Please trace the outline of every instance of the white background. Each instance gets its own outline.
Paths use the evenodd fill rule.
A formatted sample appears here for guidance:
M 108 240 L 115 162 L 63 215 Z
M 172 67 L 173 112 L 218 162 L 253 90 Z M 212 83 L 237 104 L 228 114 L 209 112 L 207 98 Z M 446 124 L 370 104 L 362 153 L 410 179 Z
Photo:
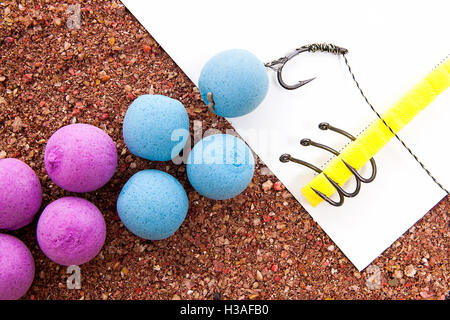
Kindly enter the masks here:
M 122 1 L 196 85 L 202 67 L 209 58 L 220 51 L 235 48 L 247 49 L 255 54 L 264 62 L 274 60 L 302 45 L 318 42 L 329 42 L 349 49 L 348 59 L 362 87 L 369 99 L 380 112 L 384 111 L 450 53 L 449 0 L 409 1 L 312 1 L 245 1 L 241 0 L 213 1 L 156 1 L 124 0 Z M 300 139 L 308 137 L 338 149 L 343 148 L 348 141 L 333 132 L 318 130 L 317 125 L 324 120 L 356 135 L 376 118 L 365 103 L 351 79 L 342 57 L 320 53 L 300 55 L 286 65 L 285 81 L 291 83 L 317 75 L 316 80 L 296 91 L 283 90 L 277 83 L 275 73 L 268 70 L 271 81 L 267 97 L 255 111 L 243 117 L 229 119 L 237 131 L 299 201 L 359 270 L 363 269 L 437 203 L 445 194 L 426 174 L 395 138 L 375 156 L 379 174 L 374 182 L 363 186 L 360 194 L 355 198 L 346 200 L 342 207 L 336 208 L 323 203 L 312 209 L 299 191 L 316 174 L 308 169 L 295 164 L 281 164 L 277 158 L 284 152 L 323 167 L 331 157 L 327 152 L 299 146 Z M 450 153 L 448 149 L 450 114 L 450 90 L 447 90 L 400 132 L 400 135 L 439 180 L 450 189 L 450 175 L 447 164 Z M 366 176 L 370 175 L 370 168 L 365 168 L 360 172 Z M 352 182 L 345 186 L 352 190 Z

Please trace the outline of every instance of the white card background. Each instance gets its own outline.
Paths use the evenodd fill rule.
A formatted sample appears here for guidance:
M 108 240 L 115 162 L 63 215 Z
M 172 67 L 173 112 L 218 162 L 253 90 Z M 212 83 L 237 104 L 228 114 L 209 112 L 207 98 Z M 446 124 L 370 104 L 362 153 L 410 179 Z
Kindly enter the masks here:
M 230 0 L 224 1 L 156 1 L 124 0 L 122 1 L 196 85 L 202 68 L 208 58 L 221 51 L 234 48 L 248 49 L 265 62 L 276 59 L 302 45 L 319 42 L 333 43 L 349 49 L 348 59 L 366 95 L 379 112 L 384 111 L 450 53 L 450 24 L 449 20 L 450 4 L 449 0 L 409 1 L 380 0 L 375 2 L 359 1 L 301 1 L 297 0 L 257 1 Z M 329 54 L 301 54 L 286 65 L 285 81 L 291 83 L 317 75 L 316 80 L 298 90 L 286 91 L 277 84 L 275 72 L 268 70 L 271 79 L 268 96 L 255 111 L 245 116 L 228 120 L 262 160 L 283 183 L 359 270 L 363 269 L 445 196 L 444 192 L 431 180 L 398 141 L 393 139 L 375 157 L 378 167 L 378 176 L 372 184 L 363 184 L 360 194 L 356 198 L 346 199 L 343 207 L 335 208 L 323 203 L 313 209 L 299 191 L 316 174 L 306 168 L 292 163 L 284 164 L 279 162 L 279 155 L 289 153 L 323 168 L 331 156 L 327 152 L 299 145 L 300 138 L 308 137 L 338 149 L 344 147 L 348 141 L 334 132 L 318 130 L 317 124 L 326 121 L 356 135 L 376 118 L 353 83 L 342 58 Z M 447 90 L 400 132 L 400 135 L 445 187 L 450 188 L 449 156 L 450 90 Z M 370 167 L 360 171 L 365 176 L 370 175 Z M 353 183 L 347 183 L 346 188 L 352 189 Z

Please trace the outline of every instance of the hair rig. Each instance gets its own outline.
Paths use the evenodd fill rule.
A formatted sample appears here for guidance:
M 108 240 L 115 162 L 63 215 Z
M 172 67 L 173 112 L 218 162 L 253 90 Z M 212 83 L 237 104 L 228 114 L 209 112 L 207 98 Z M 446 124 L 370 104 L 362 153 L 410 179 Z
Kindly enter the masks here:
M 289 85 L 285 83 L 282 77 L 282 72 L 284 67 L 287 62 L 293 58 L 301 53 L 306 52 L 326 52 L 331 53 L 337 55 L 343 55 L 349 52 L 347 49 L 331 44 L 312 44 L 310 45 L 306 45 L 296 49 L 289 54 L 285 56 L 265 64 L 264 63 L 265 67 L 269 68 L 276 72 L 277 72 L 277 78 L 280 85 L 284 88 L 288 90 L 293 90 L 299 88 L 315 79 L 315 77 L 306 80 L 298 81 L 298 83 L 293 85 Z
M 283 79 L 282 74 L 285 64 L 290 60 L 301 53 L 308 52 L 326 52 L 338 55 L 348 53 L 347 49 L 336 46 L 332 44 L 310 44 L 296 49 L 288 55 L 267 63 L 262 63 L 255 55 L 248 51 L 240 49 L 234 49 L 221 52 L 214 56 L 206 63 L 201 72 L 198 85 L 201 95 L 209 110 L 217 115 L 230 118 L 242 116 L 251 112 L 263 101 L 267 93 L 269 80 L 266 68 L 276 71 L 279 84 L 284 88 L 290 90 L 299 88 L 315 79 L 315 78 L 304 80 L 292 85 L 286 84 Z

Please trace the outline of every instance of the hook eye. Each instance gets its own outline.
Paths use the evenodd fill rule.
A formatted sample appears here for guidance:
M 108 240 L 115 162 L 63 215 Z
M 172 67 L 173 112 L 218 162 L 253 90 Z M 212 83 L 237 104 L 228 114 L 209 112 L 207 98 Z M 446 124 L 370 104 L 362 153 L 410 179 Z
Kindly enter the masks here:
M 289 154 L 285 154 L 281 155 L 279 159 L 280 161 L 281 162 L 286 163 L 290 161 L 291 157 L 291 155 Z

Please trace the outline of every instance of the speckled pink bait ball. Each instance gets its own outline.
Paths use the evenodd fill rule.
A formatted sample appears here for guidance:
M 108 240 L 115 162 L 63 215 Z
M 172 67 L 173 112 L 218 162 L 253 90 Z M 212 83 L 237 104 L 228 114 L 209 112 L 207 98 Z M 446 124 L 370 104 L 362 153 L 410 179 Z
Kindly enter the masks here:
M 15 230 L 20 228 L 32 222 L 33 218 L 40 208 L 42 199 L 42 192 L 40 183 L 38 178 L 32 169 L 25 163 L 17 159 L 9 158 L 0 160 L 0 229 Z
M 0 234 L 0 300 L 16 300 L 25 295 L 33 282 L 35 271 L 35 267 L 33 258 L 28 248 L 18 239 L 12 236 L 4 234 Z
M 115 171 L 117 164 L 117 152 L 115 144 L 111 138 L 101 129 L 91 125 L 85 124 L 73 124 L 61 128 L 54 133 L 50 138 L 46 146 L 44 159 L 47 172 L 52 181 L 62 188 L 69 191 L 80 193 L 93 191 L 105 185 L 112 177 Z
M 106 228 L 104 219 L 100 211 L 95 205 L 84 199 L 76 197 L 64 197 L 53 202 L 46 207 L 40 217 L 37 227 L 37 238 L 40 248 L 47 257 L 56 263 L 67 266 L 72 265 L 81 265 L 93 259 L 100 251 L 104 243 L 106 235 Z

